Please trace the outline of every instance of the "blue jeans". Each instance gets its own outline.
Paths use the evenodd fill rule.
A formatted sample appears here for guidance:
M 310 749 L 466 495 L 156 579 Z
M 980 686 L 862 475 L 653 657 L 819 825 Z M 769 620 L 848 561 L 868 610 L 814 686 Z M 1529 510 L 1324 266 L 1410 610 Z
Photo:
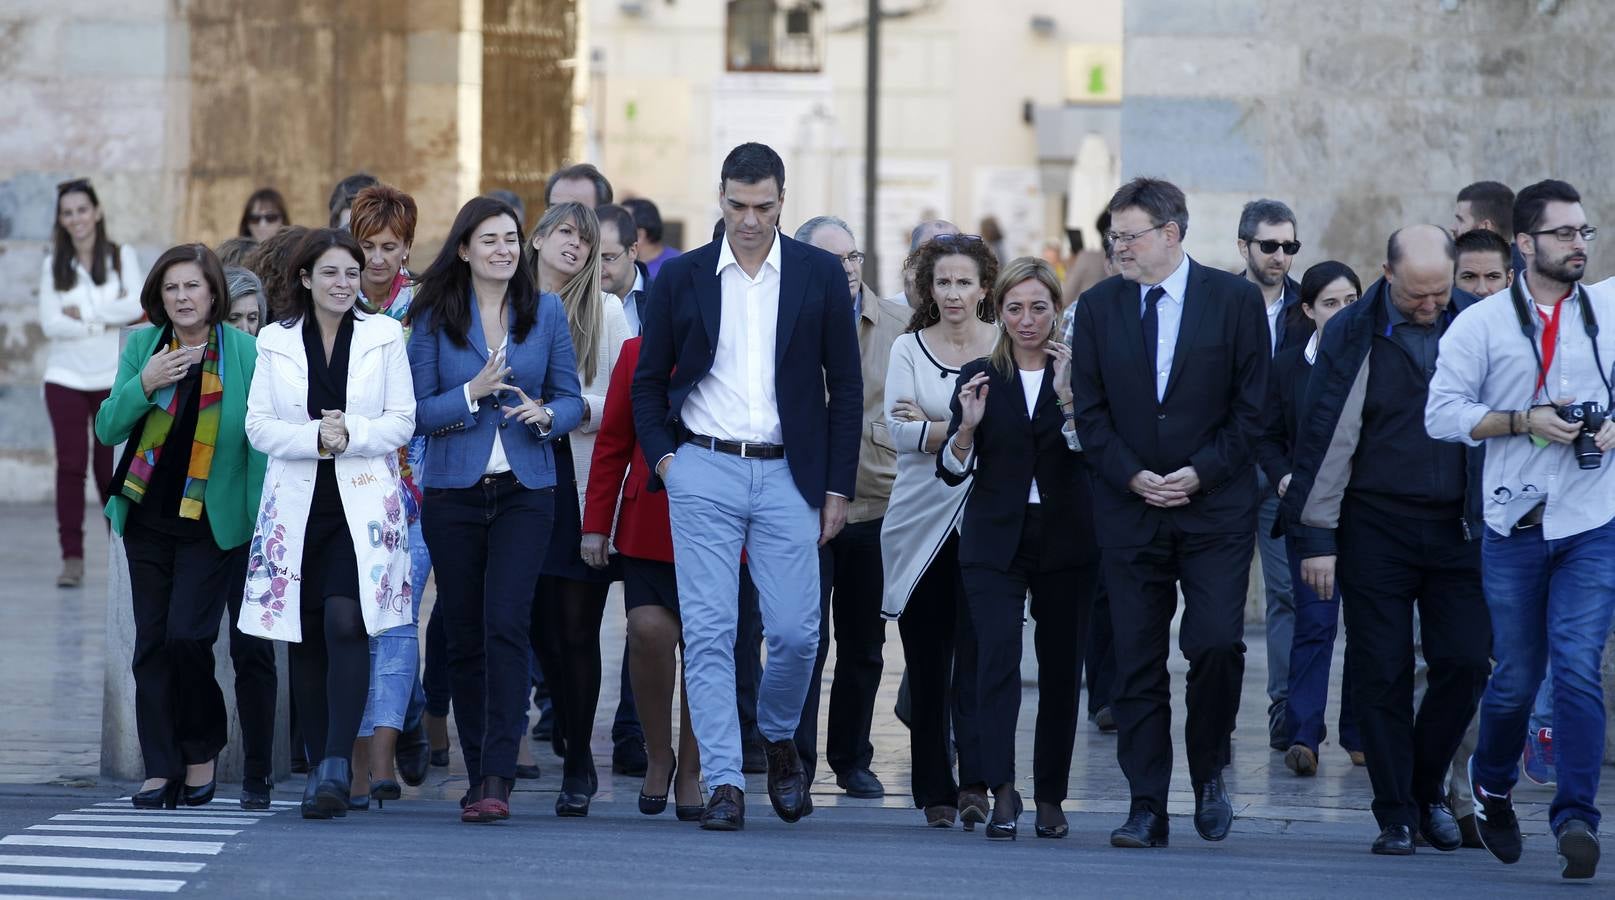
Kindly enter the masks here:
M 409 528 L 410 572 L 413 601 L 412 623 L 395 627 L 369 639 L 371 662 L 369 690 L 365 712 L 359 732 L 359 737 L 370 737 L 377 727 L 388 727 L 404 731 L 417 724 L 425 707 L 425 696 L 419 677 L 420 652 L 418 622 L 423 589 L 431 569 L 431 561 L 417 520 Z
M 1504 536 L 1487 529 L 1483 549 L 1483 574 L 1486 597 L 1493 621 L 1493 673 L 1482 700 L 1479 742 L 1471 764 L 1475 783 L 1494 795 L 1509 792 L 1518 779 L 1520 758 L 1537 691 L 1551 660 L 1557 790 L 1550 808 L 1550 821 L 1556 832 L 1568 818 L 1580 818 L 1597 830 L 1600 817 L 1596 802 L 1604 743 L 1605 715 L 1600 677 L 1601 658 L 1615 608 L 1615 525 L 1613 521 L 1586 532 L 1557 540 L 1545 540 L 1540 526 Z
M 1303 744 L 1316 754 L 1325 732 L 1325 717 L 1333 650 L 1338 628 L 1341 601 L 1338 585 L 1332 598 L 1321 599 L 1300 576 L 1300 556 L 1291 541 L 1287 541 L 1289 569 L 1294 587 L 1294 636 L 1289 659 L 1289 687 L 1286 711 L 1286 726 L 1292 744 Z M 1349 751 L 1362 750 L 1362 742 L 1352 708 L 1350 666 L 1343 666 L 1340 699 L 1340 713 L 1337 736 L 1340 746 Z
M 666 480 L 675 553 L 683 635 L 686 694 L 708 784 L 744 787 L 734 659 L 739 603 L 739 565 L 742 547 L 747 551 L 750 574 L 757 587 L 768 656 L 757 695 L 757 726 L 765 741 L 792 739 L 797 727 L 815 662 L 819 638 L 819 516 L 798 491 L 786 460 L 746 459 L 684 443 L 669 466 Z
M 1258 489 L 1261 500 L 1258 517 L 1257 548 L 1261 558 L 1266 601 L 1265 622 L 1268 669 L 1267 693 L 1270 699 L 1270 709 L 1286 701 L 1290 692 L 1290 673 L 1292 646 L 1297 626 L 1296 592 L 1292 587 L 1301 583 L 1299 577 L 1293 573 L 1285 540 L 1271 536 L 1280 501 L 1264 474 L 1258 468 Z

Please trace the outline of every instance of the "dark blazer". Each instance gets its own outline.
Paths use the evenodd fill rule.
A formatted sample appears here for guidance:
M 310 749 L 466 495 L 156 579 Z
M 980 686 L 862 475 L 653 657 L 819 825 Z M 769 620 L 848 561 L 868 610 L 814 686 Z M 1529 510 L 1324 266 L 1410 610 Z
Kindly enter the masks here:
M 1300 310 L 1300 286 L 1294 279 L 1286 275 L 1283 300 L 1278 320 L 1278 341 L 1274 352 L 1275 356 L 1293 347 L 1304 347 L 1310 338 L 1315 328 L 1314 323 Z
M 1280 351 L 1273 361 L 1270 370 L 1267 399 L 1264 409 L 1264 429 L 1256 449 L 1257 461 L 1268 479 L 1271 490 L 1275 491 L 1282 478 L 1291 473 L 1295 439 L 1312 367 L 1305 357 L 1305 343 L 1300 343 Z
M 861 362 L 850 296 L 842 266 L 835 256 L 777 233 L 781 246 L 779 307 L 776 336 L 776 395 L 788 465 L 799 491 L 810 507 L 821 508 L 826 492 L 854 497 L 863 409 Z M 649 490 L 661 490 L 655 464 L 689 436 L 680 416 L 687 397 L 711 369 L 718 341 L 722 303 L 721 281 L 716 270 L 721 248 L 716 241 L 664 262 L 641 312 L 642 344 L 632 392 L 635 426 L 650 473 Z
M 556 486 L 556 471 L 552 442 L 579 426 L 583 408 L 571 336 L 560 298 L 554 294 L 540 294 L 536 322 L 522 341 L 510 333 L 505 364 L 512 370 L 505 380 L 551 408 L 554 414 L 551 430 L 542 436 L 535 428 L 504 416 L 502 406 L 516 404 L 516 397 L 497 394 L 482 398 L 474 410 L 466 403 L 464 387 L 488 362 L 478 306 L 472 301 L 467 346 L 457 346 L 429 313 L 417 318 L 407 345 L 416 398 L 416 434 L 428 437 L 424 459 L 416 474 L 422 488 L 467 488 L 483 476 L 497 432 L 512 472 L 525 488 L 538 489 Z M 511 327 L 515 312 L 508 311 Z
M 1095 466 L 1095 515 L 1104 525 L 1098 535 L 1102 547 L 1146 545 L 1167 521 L 1190 533 L 1254 532 L 1257 506 L 1253 455 L 1260 434 L 1270 359 L 1270 340 L 1260 291 L 1251 281 L 1190 261 L 1180 330 L 1164 399 L 1157 401 L 1154 374 L 1144 352 L 1139 284 L 1114 275 L 1084 293 L 1077 307 L 1073 332 L 1072 371 L 1076 427 L 1090 465 Z M 1128 489 L 1128 482 L 1142 469 L 1164 476 L 1187 465 L 1195 467 L 1202 486 L 1186 506 L 1168 509 L 1153 508 Z
M 1053 365 L 1046 366 L 1033 417 L 1028 415 L 1019 374 L 1005 376 L 983 358 L 964 365 L 956 384 L 959 389 L 979 372 L 990 373 L 985 412 L 972 440 L 974 451 L 964 475 L 947 470 L 943 460 L 963 415 L 955 390 L 947 441 L 937 455 L 937 475 L 950 485 L 959 485 L 972 470 L 976 474 L 960 522 L 959 563 L 1008 570 L 1017 553 L 1031 485 L 1035 475 L 1043 508 L 1056 517 L 1044 531 L 1039 571 L 1053 571 L 1096 562 L 1098 553 L 1095 540 L 1091 478 L 1082 453 L 1070 451 L 1062 430 L 1064 422 L 1053 388 Z

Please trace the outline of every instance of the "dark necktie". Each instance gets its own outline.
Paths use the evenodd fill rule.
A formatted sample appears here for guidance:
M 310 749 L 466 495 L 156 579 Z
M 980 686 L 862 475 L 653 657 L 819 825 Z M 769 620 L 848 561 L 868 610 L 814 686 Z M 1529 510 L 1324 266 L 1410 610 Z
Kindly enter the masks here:
M 1149 290 L 1145 296 L 1143 313 L 1141 319 L 1146 355 L 1150 365 L 1152 381 L 1157 371 L 1159 332 L 1158 303 L 1165 295 L 1164 288 L 1158 285 Z

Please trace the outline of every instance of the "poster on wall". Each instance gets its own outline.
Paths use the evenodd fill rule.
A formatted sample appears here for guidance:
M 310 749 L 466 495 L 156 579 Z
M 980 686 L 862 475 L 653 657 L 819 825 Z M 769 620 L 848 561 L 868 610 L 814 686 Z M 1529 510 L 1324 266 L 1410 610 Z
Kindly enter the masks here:
M 947 160 L 918 158 L 882 157 L 879 163 L 877 203 L 877 235 L 873 245 L 878 257 L 878 272 L 865 268 L 866 278 L 883 296 L 894 297 L 903 291 L 901 266 L 908 253 L 911 230 L 922 220 L 942 218 L 952 220 L 951 186 L 952 166 Z M 872 245 L 863 231 L 864 184 L 861 170 L 846 180 L 848 218 L 859 238 L 859 244 L 867 250 Z

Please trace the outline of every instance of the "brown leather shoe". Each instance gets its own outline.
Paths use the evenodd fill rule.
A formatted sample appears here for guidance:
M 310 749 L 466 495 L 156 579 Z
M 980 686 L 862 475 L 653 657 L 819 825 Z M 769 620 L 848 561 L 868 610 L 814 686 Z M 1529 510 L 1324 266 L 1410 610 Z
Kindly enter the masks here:
M 1285 765 L 1298 776 L 1314 776 L 1317 771 L 1317 758 L 1312 749 L 1303 744 L 1296 744 L 1289 748 L 1284 758 Z
M 700 828 L 707 830 L 726 831 L 738 831 L 744 828 L 744 797 L 741 789 L 732 785 L 720 785 L 715 788 L 709 801 L 699 818 Z
M 957 814 L 957 810 L 954 806 L 942 805 L 934 805 L 923 808 L 927 827 L 947 829 L 953 827 Z
M 767 780 L 769 797 L 776 814 L 786 823 L 796 823 L 806 812 L 807 786 L 800 760 L 793 739 L 787 738 L 782 740 L 765 742 L 768 770 Z
M 959 791 L 957 808 L 964 830 L 973 832 L 975 824 L 987 822 L 990 809 L 990 802 L 985 791 L 979 788 L 964 788 Z
M 1348 755 L 1350 760 L 1354 766 L 1361 767 L 1366 766 L 1366 756 L 1363 750 L 1349 750 Z

